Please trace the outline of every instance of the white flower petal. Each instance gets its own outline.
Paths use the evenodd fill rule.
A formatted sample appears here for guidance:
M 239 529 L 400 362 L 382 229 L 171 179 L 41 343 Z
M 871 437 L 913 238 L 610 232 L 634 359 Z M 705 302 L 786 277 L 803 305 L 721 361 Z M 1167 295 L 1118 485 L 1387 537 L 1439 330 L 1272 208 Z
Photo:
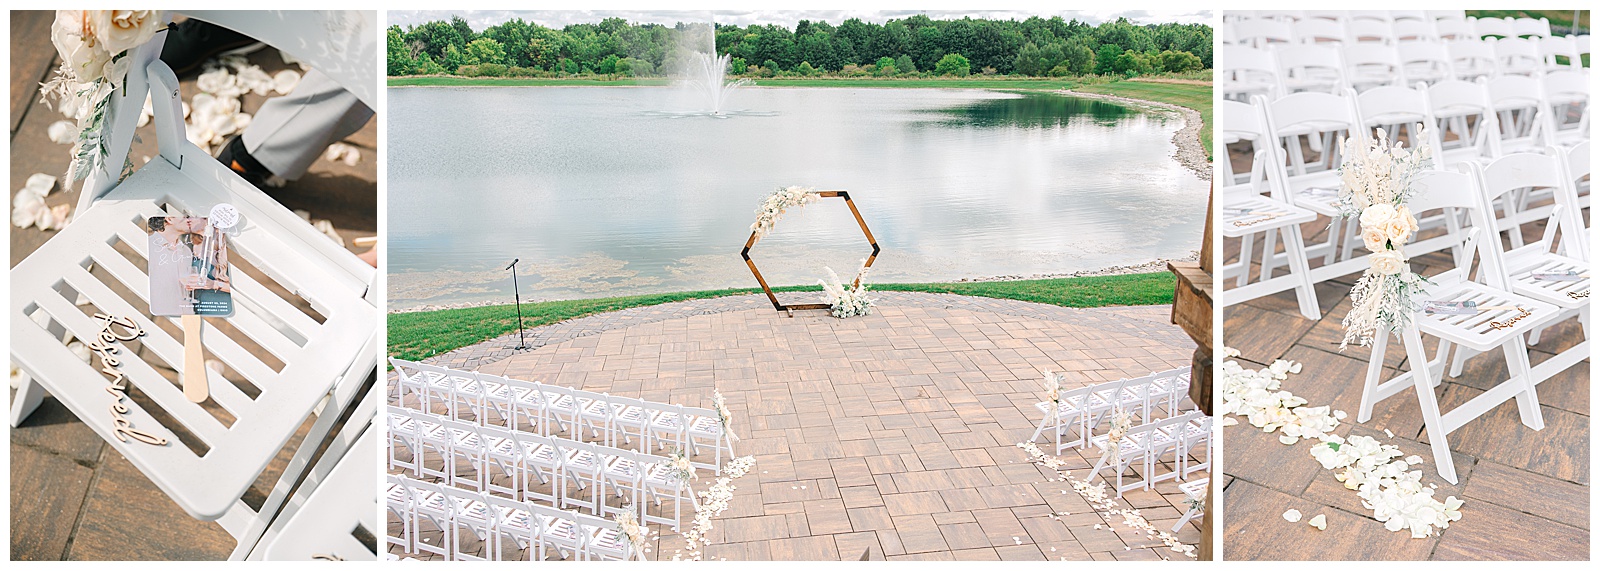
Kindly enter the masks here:
M 1327 526 L 1326 517 L 1324 514 L 1318 514 L 1309 520 L 1309 525 L 1320 530 L 1325 530 Z
M 1282 516 L 1286 521 L 1293 522 L 1301 521 L 1302 515 L 1298 510 L 1291 508 L 1282 514 Z

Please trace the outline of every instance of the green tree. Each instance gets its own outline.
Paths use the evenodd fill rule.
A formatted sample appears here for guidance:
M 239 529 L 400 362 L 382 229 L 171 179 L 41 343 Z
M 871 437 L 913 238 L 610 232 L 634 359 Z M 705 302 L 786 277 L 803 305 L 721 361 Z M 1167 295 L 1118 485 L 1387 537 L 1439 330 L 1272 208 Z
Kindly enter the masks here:
M 1179 73 L 1203 69 L 1200 58 L 1190 53 L 1181 51 L 1168 50 L 1162 52 L 1158 57 L 1160 71 L 1172 73 Z
M 917 73 L 917 68 L 909 55 L 901 54 L 894 61 L 894 66 L 897 71 L 901 73 Z
M 1117 63 L 1117 59 L 1123 52 L 1124 49 L 1114 44 L 1101 44 L 1097 50 L 1094 57 L 1095 65 L 1095 73 L 1102 74 L 1118 73 L 1121 71 L 1116 68 Z
M 1082 40 L 1071 40 L 1063 48 L 1063 58 L 1062 63 L 1072 75 L 1094 74 L 1096 55 Z
M 415 71 L 416 64 L 399 28 L 390 26 L 386 34 L 386 65 L 387 75 L 391 76 L 410 75 Z
M 807 62 L 803 61 L 796 69 L 796 72 L 805 77 L 811 77 L 819 75 L 822 72 Z
M 614 54 L 610 54 L 603 59 L 599 63 L 595 68 L 596 73 L 608 75 L 618 73 L 618 64 L 621 59 Z
M 1024 75 L 1033 76 L 1041 75 L 1054 66 L 1047 66 L 1042 52 L 1035 43 L 1029 42 L 1022 47 L 1015 59 L 1014 66 L 1016 72 Z
M 463 50 L 454 45 L 448 45 L 444 51 L 442 65 L 449 72 L 454 73 L 463 65 L 468 65 L 467 59 Z
M 971 65 L 969 60 L 960 54 L 952 53 L 944 56 L 938 61 L 934 67 L 935 74 L 942 76 L 952 75 L 959 77 L 964 77 L 969 75 L 971 71 Z
M 490 64 L 504 64 L 506 59 L 505 50 L 499 42 L 491 38 L 483 37 L 469 42 L 465 53 L 466 63 L 473 65 Z
M 897 69 L 895 65 L 895 59 L 887 56 L 885 56 L 878 59 L 875 64 L 876 70 L 875 74 L 882 76 L 891 76 L 897 73 Z
M 729 72 L 736 75 L 744 75 L 748 70 L 748 63 L 742 58 L 736 57 L 731 59 L 729 66 Z

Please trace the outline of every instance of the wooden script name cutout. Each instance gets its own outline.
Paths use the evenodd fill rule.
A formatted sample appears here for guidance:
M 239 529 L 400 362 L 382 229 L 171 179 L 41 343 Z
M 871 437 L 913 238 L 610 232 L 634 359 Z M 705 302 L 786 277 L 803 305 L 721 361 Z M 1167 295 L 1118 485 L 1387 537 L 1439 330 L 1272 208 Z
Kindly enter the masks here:
M 1527 309 L 1518 308 L 1519 314 L 1508 318 L 1502 321 L 1492 321 L 1488 324 L 1495 329 L 1505 329 L 1513 327 L 1519 321 L 1531 315 L 1531 311 Z
M 1566 295 L 1570 298 L 1577 300 L 1578 299 L 1587 298 L 1589 295 L 1589 290 L 1585 290 L 1581 292 L 1567 292 Z
M 119 441 L 127 442 L 129 437 L 150 445 L 167 445 L 169 440 L 135 429 L 125 415 L 130 411 L 126 404 L 127 377 L 119 369 L 121 362 L 118 356 L 122 348 L 115 344 L 120 341 L 131 341 L 145 334 L 141 327 L 130 318 L 109 316 L 97 313 L 94 317 L 102 321 L 103 325 L 97 337 L 88 344 L 88 348 L 101 358 L 101 372 L 108 376 L 110 383 L 107 389 L 116 399 L 110 407 L 114 426 L 113 432 Z M 122 333 L 118 333 L 113 327 L 121 327 Z

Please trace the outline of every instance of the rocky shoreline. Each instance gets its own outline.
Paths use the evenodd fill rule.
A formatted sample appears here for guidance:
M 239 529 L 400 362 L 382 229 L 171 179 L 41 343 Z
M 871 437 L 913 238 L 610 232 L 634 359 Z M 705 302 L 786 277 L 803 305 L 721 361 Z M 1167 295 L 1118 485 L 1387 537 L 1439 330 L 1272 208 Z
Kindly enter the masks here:
M 1070 273 L 992 276 L 954 280 L 950 283 L 996 282 L 1105 276 L 1164 271 L 1168 263 L 1174 261 L 1198 261 L 1198 251 L 1193 251 L 1183 258 L 1167 259 L 1159 259 L 1137 264 L 1112 266 L 1095 270 L 1088 270 Z M 503 301 L 482 301 L 433 304 L 426 304 L 407 308 L 391 309 L 388 313 L 395 314 L 506 305 Z M 524 303 L 535 303 L 552 300 L 531 299 Z
M 1087 93 L 1070 90 L 1063 90 L 1059 93 L 1075 97 L 1100 99 L 1124 104 L 1150 106 L 1180 113 L 1184 120 L 1184 125 L 1172 138 L 1176 148 L 1173 158 L 1204 180 L 1210 181 L 1212 177 L 1212 164 L 1206 157 L 1205 150 L 1200 143 L 1199 132 L 1204 126 L 1199 113 L 1189 108 L 1167 103 L 1103 94 Z

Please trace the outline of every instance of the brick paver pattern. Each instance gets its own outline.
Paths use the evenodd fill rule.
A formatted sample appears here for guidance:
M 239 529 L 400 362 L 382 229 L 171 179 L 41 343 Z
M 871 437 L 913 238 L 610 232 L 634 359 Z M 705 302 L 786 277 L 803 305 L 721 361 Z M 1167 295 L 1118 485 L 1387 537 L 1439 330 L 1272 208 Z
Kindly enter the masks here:
M 1171 307 L 1072 309 L 1016 301 L 933 294 L 882 292 L 874 315 L 840 321 L 819 311 L 778 313 L 760 295 L 687 301 L 582 318 L 527 331 L 530 350 L 514 351 L 515 334 L 435 357 L 437 364 L 663 402 L 708 407 L 713 390 L 722 391 L 734 418 L 735 452 L 756 457 L 755 469 L 739 481 L 729 510 L 715 521 L 704 556 L 711 559 L 766 560 L 926 559 L 1001 560 L 1171 558 L 1164 546 L 1096 513 L 1050 471 L 1037 468 L 1015 444 L 1027 438 L 1036 426 L 1043 371 L 1065 371 L 1069 388 L 1189 365 L 1194 343 L 1166 320 Z M 1124 498 L 1160 528 L 1170 528 L 1187 508 L 1174 482 L 1165 481 L 1151 491 L 1132 491 Z M 683 547 L 682 539 L 665 526 L 653 526 L 650 559 L 669 559 Z M 1065 453 L 1075 476 L 1084 477 L 1099 455 L 1094 449 Z M 1190 544 L 1199 539 L 1198 521 L 1183 526 L 1179 537 Z M 710 484 L 710 472 L 702 469 L 696 490 Z

